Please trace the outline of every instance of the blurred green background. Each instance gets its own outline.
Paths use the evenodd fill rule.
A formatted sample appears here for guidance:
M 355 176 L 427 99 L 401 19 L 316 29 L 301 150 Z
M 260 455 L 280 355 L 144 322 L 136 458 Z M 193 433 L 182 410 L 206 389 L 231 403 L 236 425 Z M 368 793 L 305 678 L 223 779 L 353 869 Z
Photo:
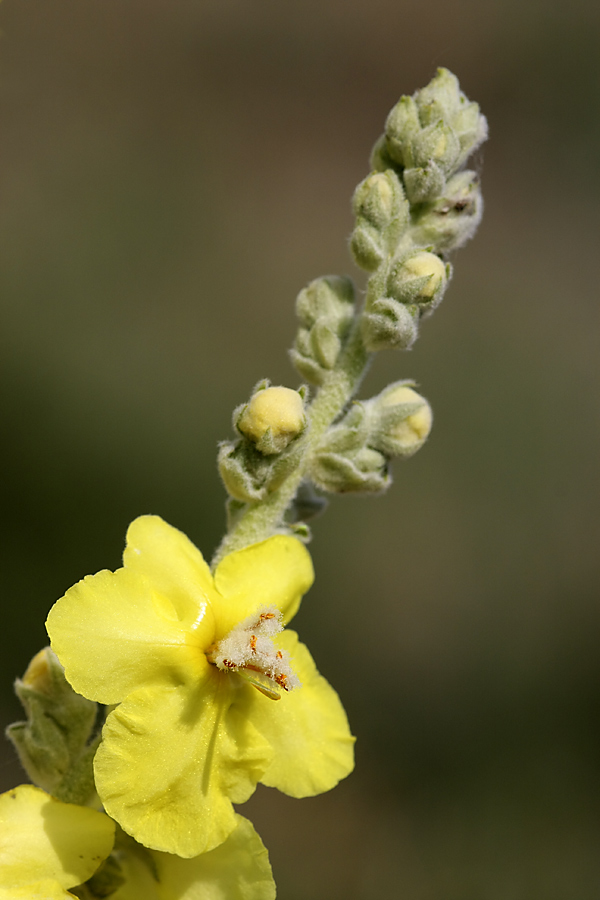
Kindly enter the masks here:
M 313 528 L 317 581 L 297 619 L 298 629 L 345 703 L 357 739 L 357 772 L 331 794 L 299 803 L 262 788 L 246 807 L 271 853 L 281 900 L 596 900 L 600 895 L 600 676 L 599 430 L 598 165 L 600 158 L 600 6 L 590 0 L 428 0 L 51 0 L 5 0 L 0 9 L 0 182 L 2 594 L 4 652 L 0 660 L 2 723 L 21 715 L 9 685 L 45 640 L 43 621 L 50 604 L 84 574 L 118 566 L 127 523 L 140 513 L 159 513 L 211 554 L 223 531 L 223 496 L 214 465 L 216 442 L 230 434 L 230 411 L 262 376 L 294 386 L 298 380 L 285 355 L 294 335 L 293 300 L 301 287 L 319 274 L 355 272 L 345 245 L 351 226 L 349 199 L 392 103 L 428 82 L 438 65 L 449 66 L 491 121 L 482 179 L 487 210 L 478 237 L 454 258 L 455 276 L 445 300 L 411 353 L 379 357 L 362 392 L 369 397 L 392 379 L 414 377 L 435 409 L 435 427 L 429 444 L 415 459 L 395 467 L 395 483 L 384 499 L 337 499 Z M 0 765 L 3 790 L 22 779 L 7 744 Z

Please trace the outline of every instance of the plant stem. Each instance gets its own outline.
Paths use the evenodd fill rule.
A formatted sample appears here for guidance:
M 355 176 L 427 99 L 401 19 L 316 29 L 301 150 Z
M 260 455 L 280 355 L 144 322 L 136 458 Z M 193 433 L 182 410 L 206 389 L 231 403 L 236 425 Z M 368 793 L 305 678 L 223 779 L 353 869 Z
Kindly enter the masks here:
M 250 504 L 241 515 L 232 529 L 224 538 L 213 559 L 213 568 L 227 554 L 269 537 L 281 526 L 285 512 L 294 498 L 309 465 L 311 456 L 324 434 L 355 393 L 367 369 L 371 356 L 365 348 L 360 329 L 360 315 L 357 315 L 346 344 L 335 367 L 327 377 L 309 408 L 310 419 L 308 428 L 299 440 L 302 446 L 297 447 L 299 463 L 278 490 L 273 492 L 266 500 Z

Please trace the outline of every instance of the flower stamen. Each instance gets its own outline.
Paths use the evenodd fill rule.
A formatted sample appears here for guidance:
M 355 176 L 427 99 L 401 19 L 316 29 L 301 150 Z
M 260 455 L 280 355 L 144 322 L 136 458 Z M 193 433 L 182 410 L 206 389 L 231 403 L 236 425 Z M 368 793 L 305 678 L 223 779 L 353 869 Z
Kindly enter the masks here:
M 274 645 L 272 637 L 283 630 L 282 615 L 276 608 L 265 607 L 256 615 L 249 617 L 236 625 L 222 640 L 210 647 L 207 653 L 207 659 L 219 669 L 235 671 L 262 693 L 271 699 L 280 699 L 280 689 L 288 691 L 300 686 L 300 682 L 293 670 L 288 655 Z

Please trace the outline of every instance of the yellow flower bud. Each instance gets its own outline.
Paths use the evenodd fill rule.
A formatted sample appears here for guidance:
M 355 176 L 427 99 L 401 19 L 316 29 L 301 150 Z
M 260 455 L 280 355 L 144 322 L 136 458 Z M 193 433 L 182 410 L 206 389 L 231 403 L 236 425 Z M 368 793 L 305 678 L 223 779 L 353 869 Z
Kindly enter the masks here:
M 420 395 L 410 387 L 406 385 L 398 385 L 382 395 L 379 399 L 378 405 L 381 418 L 381 433 L 379 437 L 383 449 L 392 454 L 405 457 L 410 456 L 422 446 L 431 431 L 432 423 L 432 411 L 428 402 Z M 405 406 L 407 404 L 420 404 L 418 409 L 407 416 L 403 416 L 395 421 L 392 411 L 393 407 Z
M 241 415 L 237 425 L 240 431 L 248 438 L 255 443 L 260 452 L 267 454 L 279 453 L 296 437 L 302 432 L 305 426 L 305 420 L 303 399 L 297 391 L 281 386 L 272 386 L 255 393 Z
M 397 175 L 391 170 L 385 172 L 372 173 L 357 186 L 352 204 L 356 215 L 363 218 L 378 230 L 387 227 L 394 215 L 398 213 L 403 194 Z
M 381 214 L 388 218 L 392 216 L 394 197 L 388 178 L 382 173 L 377 173 L 367 177 L 366 186 L 373 196 L 372 203 L 381 209 Z
M 38 652 L 31 660 L 24 674 L 22 681 L 27 687 L 36 691 L 44 693 L 50 693 L 53 685 L 48 658 L 48 653 L 51 652 L 49 646 Z
M 429 281 L 420 289 L 420 297 L 428 299 L 432 298 L 440 286 L 444 289 L 447 278 L 445 265 L 437 255 L 429 252 L 421 252 L 405 261 L 403 267 L 406 272 L 416 278 L 428 277 Z

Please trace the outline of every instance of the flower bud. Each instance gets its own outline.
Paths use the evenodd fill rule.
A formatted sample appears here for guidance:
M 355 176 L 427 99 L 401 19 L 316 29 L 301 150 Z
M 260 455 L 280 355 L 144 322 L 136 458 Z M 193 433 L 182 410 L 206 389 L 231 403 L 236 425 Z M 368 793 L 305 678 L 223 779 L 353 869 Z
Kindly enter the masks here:
M 39 651 L 31 660 L 23 676 L 21 684 L 34 691 L 48 695 L 52 692 L 53 682 L 51 668 L 50 649 L 46 647 Z
M 218 470 L 228 494 L 235 500 L 243 503 L 248 502 L 255 502 L 265 498 L 267 490 L 265 477 L 261 477 L 262 473 L 257 473 L 256 468 L 248 458 L 248 454 L 243 452 L 239 443 L 224 441 L 219 444 L 217 460 Z
M 384 172 L 371 173 L 356 189 L 353 200 L 353 209 L 358 221 L 350 242 L 357 264 L 368 271 L 376 269 L 397 244 L 403 231 L 408 223 L 409 209 L 400 180 L 392 169 L 388 169 Z
M 411 303 L 419 305 L 425 305 L 430 309 L 434 308 L 440 303 L 447 284 L 451 268 L 446 264 L 435 254 L 427 251 L 419 251 L 399 262 L 393 267 L 388 278 L 388 291 L 394 298 L 403 303 Z
M 459 248 L 473 236 L 481 219 L 483 208 L 483 202 L 477 176 L 473 171 L 466 170 L 455 175 L 448 181 L 443 195 L 433 203 L 425 205 L 415 224 L 413 234 L 414 242 L 433 246 L 436 252 L 446 253 Z
M 387 139 L 385 133 L 378 138 L 372 149 L 370 159 L 370 165 L 371 169 L 377 172 L 383 172 L 389 169 L 393 169 L 397 164 L 394 159 L 390 156 Z
M 377 397 L 373 404 L 373 414 L 377 424 L 370 442 L 374 447 L 390 456 L 410 457 L 423 445 L 431 430 L 432 422 L 432 411 L 427 401 L 404 381 L 390 386 Z
M 311 456 L 308 474 L 311 480 L 322 490 L 335 493 L 375 493 L 383 491 L 391 482 L 385 456 L 368 444 L 371 431 L 371 413 L 366 403 L 354 402 L 340 421 L 327 431 Z
M 272 386 L 257 391 L 243 410 L 236 423 L 238 429 L 251 441 L 262 454 L 269 455 L 281 453 L 304 429 L 306 424 L 303 398 L 299 392 L 282 386 Z
M 360 268 L 370 272 L 376 270 L 383 261 L 385 257 L 385 242 L 379 231 L 366 223 L 355 226 L 350 239 L 350 248 L 356 263 Z
M 355 216 L 363 218 L 375 227 L 380 230 L 388 226 L 393 218 L 398 212 L 399 204 L 403 194 L 401 186 L 397 176 L 391 169 L 387 171 L 372 173 L 357 186 L 353 199 L 353 209 Z
M 418 108 L 420 121 L 423 126 L 433 125 L 442 121 L 451 128 L 457 139 L 460 150 L 452 167 L 452 171 L 457 171 L 464 163 L 470 154 L 486 140 L 488 132 L 486 119 L 480 113 L 478 104 L 469 102 L 467 97 L 460 89 L 458 79 L 446 69 L 440 68 L 429 84 L 415 95 L 416 104 Z M 450 174 L 450 169 L 445 168 L 446 173 Z
M 478 103 L 466 103 L 455 116 L 452 123 L 453 128 L 457 135 L 461 148 L 461 152 L 457 164 L 457 168 L 461 166 L 472 153 L 488 138 L 488 127 L 486 118 L 480 113 Z
M 410 308 L 404 304 L 390 297 L 375 300 L 364 313 L 361 320 L 361 329 L 366 348 L 371 352 L 392 349 L 410 349 L 418 335 L 418 308 L 414 306 Z
M 340 453 L 324 452 L 315 454 L 311 464 L 310 477 L 319 488 L 330 493 L 379 493 L 385 490 L 391 482 L 384 454 L 365 446 L 351 454 L 345 455 Z
M 296 341 L 296 346 L 292 348 L 288 351 L 292 363 L 300 375 L 309 383 L 315 385 L 322 385 L 326 373 L 320 365 L 310 354 L 310 344 L 308 345 L 309 349 L 309 353 L 305 353 L 300 346 L 300 337 L 303 331 L 301 328 Z M 305 332 L 306 336 L 309 333 Z
M 447 174 L 453 171 L 460 152 L 460 145 L 457 135 L 450 126 L 441 120 L 424 128 L 412 141 L 412 154 L 415 167 L 425 167 L 431 162 L 435 163 L 443 172 Z
M 85 804 L 95 795 L 91 764 L 96 747 L 89 743 L 96 717 L 97 705 L 74 692 L 65 678 L 63 668 L 49 646 L 38 653 L 31 661 L 22 680 L 16 679 L 15 691 L 25 710 L 27 721 L 14 723 L 7 728 L 7 735 L 15 747 L 21 762 L 32 782 L 63 801 Z
M 412 138 L 420 131 L 421 127 L 419 119 L 418 109 L 413 98 L 408 96 L 402 96 L 398 102 L 389 113 L 385 127 L 386 148 L 387 152 L 397 165 L 408 167 L 414 164 L 412 156 L 411 143 Z
M 295 465 L 294 456 L 286 453 L 265 455 L 250 440 L 242 439 L 235 442 L 227 441 L 219 443 L 218 460 L 218 468 L 225 487 L 231 498 L 230 511 L 233 515 L 237 508 L 236 504 L 242 504 L 264 500 L 270 493 L 278 489 Z
M 351 279 L 335 276 L 329 276 L 314 281 L 301 291 L 296 302 L 296 311 L 304 327 L 300 327 L 290 354 L 293 363 L 302 376 L 313 384 L 322 384 L 327 371 L 333 369 L 348 333 L 354 316 L 354 287 Z
M 332 275 L 316 279 L 300 291 L 296 300 L 296 312 L 298 317 L 305 326 L 310 327 L 322 319 L 331 319 L 348 324 L 352 321 L 355 298 L 353 282 L 350 278 Z
M 403 179 L 409 201 L 413 204 L 435 201 L 444 191 L 446 180 L 444 173 L 438 164 L 430 159 L 424 168 L 407 168 L 403 174 Z
M 455 75 L 445 68 L 438 68 L 436 74 L 429 84 L 416 92 L 415 99 L 419 114 L 420 121 L 424 125 L 437 121 L 441 118 L 450 123 L 455 115 L 466 100 L 465 96 L 460 89 L 459 82 Z

